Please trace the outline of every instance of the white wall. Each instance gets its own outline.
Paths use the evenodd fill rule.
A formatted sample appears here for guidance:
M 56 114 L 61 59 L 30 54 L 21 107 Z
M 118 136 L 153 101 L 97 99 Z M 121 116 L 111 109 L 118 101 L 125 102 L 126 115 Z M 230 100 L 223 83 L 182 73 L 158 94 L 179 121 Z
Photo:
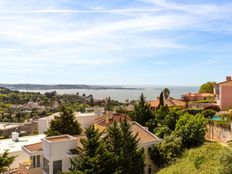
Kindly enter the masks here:
M 48 124 L 48 120 L 44 118 L 42 118 L 38 120 L 38 130 L 39 134 L 42 134 L 48 130 L 49 125 Z
M 72 149 L 76 148 L 77 144 L 77 140 L 76 138 L 71 140 L 66 141 L 56 142 L 50 142 L 46 140 L 42 140 L 44 154 L 43 154 L 45 158 L 49 160 L 49 162 L 50 174 L 53 170 L 53 161 L 62 160 L 62 170 L 67 172 L 70 167 L 70 161 L 67 152 L 69 152 L 70 149 Z
M 21 151 L 11 152 L 8 154 L 11 156 L 16 156 L 15 160 L 14 161 L 10 167 L 12 168 L 16 168 L 19 167 L 19 163 L 26 160 L 29 160 L 29 155 L 27 154 L 22 150 Z
M 80 115 L 82 116 L 77 116 L 76 118 L 79 123 L 81 124 L 81 128 L 84 129 L 88 127 L 92 124 L 93 124 L 93 122 L 97 117 L 97 115 L 93 114 L 84 116 Z

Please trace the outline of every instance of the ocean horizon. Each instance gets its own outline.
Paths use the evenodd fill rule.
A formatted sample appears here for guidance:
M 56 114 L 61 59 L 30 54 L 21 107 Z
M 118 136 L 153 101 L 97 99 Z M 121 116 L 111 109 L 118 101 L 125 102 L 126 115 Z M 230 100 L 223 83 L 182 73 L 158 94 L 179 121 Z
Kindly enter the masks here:
M 128 101 L 134 100 L 138 100 L 142 92 L 146 98 L 147 101 L 156 99 L 164 88 L 169 88 L 170 92 L 170 97 L 177 98 L 175 99 L 180 99 L 183 94 L 191 92 L 198 92 L 199 88 L 200 87 L 194 86 L 158 86 L 160 85 L 154 86 L 143 86 L 145 85 L 137 86 L 133 86 L 129 85 L 127 86 L 122 86 L 125 87 L 130 87 L 139 88 L 137 89 L 59 89 L 39 90 L 20 90 L 18 91 L 27 92 L 25 91 L 32 92 L 39 92 L 43 94 L 47 92 L 56 91 L 58 95 L 59 94 L 74 94 L 79 93 L 79 95 L 85 94 L 88 95 L 92 94 L 95 99 L 104 99 L 107 97 L 111 97 L 111 99 L 120 101 L 121 102 L 125 102 L 125 100 L 130 100 Z

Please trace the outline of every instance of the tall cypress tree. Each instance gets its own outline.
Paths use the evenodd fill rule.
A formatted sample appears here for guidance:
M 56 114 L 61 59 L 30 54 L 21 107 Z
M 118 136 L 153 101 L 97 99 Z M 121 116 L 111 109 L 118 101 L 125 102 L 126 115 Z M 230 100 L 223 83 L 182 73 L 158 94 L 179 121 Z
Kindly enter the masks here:
M 159 103 L 158 109 L 159 108 L 162 106 L 164 106 L 164 96 L 162 91 L 160 94 Z

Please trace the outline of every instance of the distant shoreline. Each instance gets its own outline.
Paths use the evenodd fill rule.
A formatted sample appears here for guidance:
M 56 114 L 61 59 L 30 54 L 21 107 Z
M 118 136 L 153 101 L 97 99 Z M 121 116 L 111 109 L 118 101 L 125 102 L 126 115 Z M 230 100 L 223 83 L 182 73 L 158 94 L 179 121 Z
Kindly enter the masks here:
M 32 84 L 0 84 L 0 87 L 9 88 L 7 89 L 14 90 L 70 90 L 82 89 L 91 90 L 106 90 L 110 89 L 119 90 L 144 90 L 144 88 L 127 87 L 117 86 L 109 86 L 91 85 L 77 85 L 79 84 L 74 85 L 68 84 L 50 85 Z

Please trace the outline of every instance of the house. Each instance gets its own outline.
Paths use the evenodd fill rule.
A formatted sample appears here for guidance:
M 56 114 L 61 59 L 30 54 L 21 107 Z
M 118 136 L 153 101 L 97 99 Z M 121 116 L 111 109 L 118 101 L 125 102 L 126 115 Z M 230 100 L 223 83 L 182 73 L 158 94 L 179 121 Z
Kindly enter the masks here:
M 12 133 L 12 138 L 6 139 L 1 140 L 0 143 L 0 155 L 4 153 L 7 149 L 8 151 L 10 156 L 16 156 L 16 157 L 14 161 L 10 167 L 12 168 L 16 168 L 19 166 L 19 162 L 24 160 L 27 159 L 27 155 L 23 152 L 21 148 L 22 146 L 32 144 L 37 143 L 41 141 L 41 138 L 44 138 L 45 136 L 44 134 L 31 136 L 20 137 L 18 136 L 19 134 L 15 132 Z
M 74 114 L 76 118 L 76 120 L 80 123 L 81 127 L 82 128 L 84 129 L 90 126 L 93 122 L 98 116 L 102 115 L 102 110 L 97 110 L 93 112 L 88 113 L 90 112 L 82 113 L 78 112 L 74 112 Z M 59 117 L 60 115 L 59 111 L 58 113 L 55 113 L 47 117 L 40 118 L 38 121 L 38 130 L 39 134 L 42 134 L 48 130 L 50 126 L 50 122 L 56 117 Z
M 171 97 L 165 100 L 164 101 L 164 105 L 165 105 L 169 107 L 178 107 L 185 108 L 186 106 L 186 102 L 172 98 Z M 160 102 L 159 98 L 158 98 L 155 100 L 150 101 L 147 103 L 149 103 L 151 108 L 153 109 L 151 110 L 157 110 L 158 107 Z
M 101 131 L 104 131 L 105 130 L 107 126 L 113 124 L 114 122 L 119 123 L 121 122 L 119 121 L 125 121 L 123 120 L 130 121 L 131 121 L 131 118 L 126 115 L 117 113 L 109 112 L 108 113 L 104 114 L 106 115 L 100 116 L 93 121 L 94 126 Z
M 46 137 L 42 138 L 40 142 L 28 145 L 22 146 L 22 149 L 27 156 L 26 160 L 22 161 L 20 164 L 19 170 L 21 174 L 56 174 L 60 172 L 60 171 L 67 172 L 71 166 L 70 159 L 77 156 L 76 154 L 72 153 L 72 150 L 78 147 L 76 146 L 81 147 L 80 139 L 85 137 L 83 136 L 75 136 L 65 135 L 62 135 L 58 136 Z
M 214 89 L 214 93 L 216 96 L 217 103 L 219 107 L 223 110 L 227 110 L 232 108 L 232 80 L 231 76 L 227 76 L 226 79 L 226 81 L 216 84 Z
M 21 123 L 5 122 L 0 122 L 0 136 L 6 137 L 10 137 L 12 132 L 17 132 L 21 134 L 27 135 L 31 134 L 36 131 L 38 130 L 38 126 L 36 125 L 38 125 L 37 121 L 32 120 L 30 121 L 25 123 Z
M 183 95 L 181 96 L 183 97 L 181 97 L 183 101 L 187 102 L 192 101 L 198 101 L 209 100 L 213 100 L 215 97 L 215 95 L 210 93 L 188 93 Z
M 115 122 L 119 123 L 121 119 L 122 120 L 128 120 L 131 125 L 131 129 L 133 134 L 136 135 L 137 133 L 139 141 L 138 144 L 139 147 L 144 149 L 145 157 L 145 162 L 146 166 L 145 167 L 144 174 L 153 174 L 157 169 L 157 168 L 154 163 L 150 158 L 149 154 L 149 150 L 153 147 L 153 145 L 161 141 L 162 140 L 157 137 L 146 128 L 142 126 L 138 123 L 133 121 L 130 121 L 130 118 L 126 116 L 118 114 L 116 114 L 109 116 L 110 115 L 102 116 L 100 117 L 95 120 L 94 123 L 95 128 L 99 129 L 100 131 L 104 131 L 108 125 L 113 124 L 111 123 Z

